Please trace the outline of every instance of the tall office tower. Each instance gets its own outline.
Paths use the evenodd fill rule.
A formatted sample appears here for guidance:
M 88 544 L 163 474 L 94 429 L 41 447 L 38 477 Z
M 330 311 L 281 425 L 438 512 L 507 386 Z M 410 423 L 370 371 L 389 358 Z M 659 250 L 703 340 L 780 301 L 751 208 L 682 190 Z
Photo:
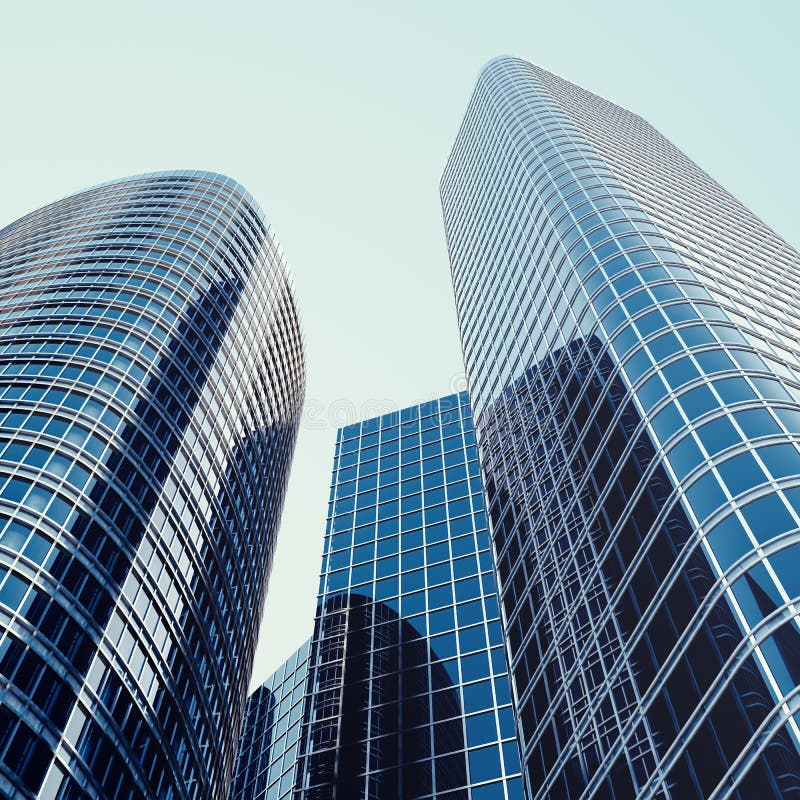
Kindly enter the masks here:
M 800 629 L 795 618 L 800 597 L 800 331 L 800 256 L 641 118 L 519 59 L 498 58 L 483 69 L 442 178 L 441 192 L 462 341 L 486 486 L 526 783 L 532 798 L 640 797 L 767 798 L 799 794 Z
M 423 800 L 523 800 L 517 748 L 486 517 L 469 404 L 464 393 L 346 427 L 338 431 L 315 628 L 310 644 L 289 660 L 251 699 L 232 800 Z M 306 674 L 306 694 L 298 704 L 298 677 Z
M 175 172 L 124 179 L 77 194 L 28 215 L 0 232 L 0 745 L 0 796 L 19 798 L 222 798 L 228 793 L 259 620 L 304 387 L 303 354 L 293 293 L 279 249 L 253 199 L 231 179 L 209 173 Z

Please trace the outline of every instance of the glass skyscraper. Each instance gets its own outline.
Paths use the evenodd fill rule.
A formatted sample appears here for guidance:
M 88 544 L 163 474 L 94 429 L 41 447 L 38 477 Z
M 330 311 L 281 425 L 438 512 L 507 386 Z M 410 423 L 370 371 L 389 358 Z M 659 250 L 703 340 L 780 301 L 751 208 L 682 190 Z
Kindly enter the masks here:
M 310 642 L 306 642 L 294 653 L 249 697 L 236 768 L 230 794 L 231 800 L 289 800 L 293 797 L 296 781 L 301 725 L 306 707 Z
M 441 180 L 441 193 L 462 341 L 486 486 L 526 785 L 531 798 L 763 798 L 800 796 L 800 626 L 800 348 L 799 255 L 641 118 L 518 58 L 495 59 L 483 69 Z
M 264 594 L 304 388 L 303 354 L 295 301 L 281 253 L 255 201 L 235 181 L 210 173 L 175 171 L 120 180 L 85 191 L 30 214 L 0 232 L 0 796 L 19 798 L 223 798 L 229 788 Z
M 464 393 L 343 428 L 338 432 L 315 627 L 311 641 L 251 697 L 232 799 L 237 800 L 400 800 L 523 800 L 522 784 L 488 530 L 470 409 Z

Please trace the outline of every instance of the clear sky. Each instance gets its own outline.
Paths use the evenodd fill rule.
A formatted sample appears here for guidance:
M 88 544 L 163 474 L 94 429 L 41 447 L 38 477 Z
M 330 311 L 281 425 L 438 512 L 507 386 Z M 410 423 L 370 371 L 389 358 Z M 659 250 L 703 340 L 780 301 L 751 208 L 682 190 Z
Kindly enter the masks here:
M 0 194 L 0 227 L 36 207 L 92 184 L 134 173 L 173 168 L 202 168 L 226 173 L 242 182 L 260 202 L 285 249 L 295 281 L 306 337 L 308 376 L 307 403 L 280 533 L 253 680 L 260 682 L 311 633 L 336 426 L 462 388 L 463 375 L 438 196 L 439 176 L 481 65 L 500 53 L 521 55 L 644 116 L 796 247 L 800 242 L 800 162 L 797 157 L 800 90 L 800 3 L 684 0 L 653 4 L 629 0 L 528 2 L 449 0 L 386 2 L 151 2 L 6 2 L 2 6 L 0 137 L 3 190 Z

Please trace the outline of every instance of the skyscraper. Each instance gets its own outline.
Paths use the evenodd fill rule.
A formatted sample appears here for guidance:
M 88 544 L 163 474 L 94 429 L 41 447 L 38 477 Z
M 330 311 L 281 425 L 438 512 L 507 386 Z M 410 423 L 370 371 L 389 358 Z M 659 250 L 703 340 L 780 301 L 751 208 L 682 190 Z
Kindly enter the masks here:
M 469 404 L 463 393 L 342 428 L 338 433 L 319 591 L 319 603 L 313 638 L 252 696 L 232 800 L 378 800 L 435 798 L 446 800 L 523 800 L 517 748 L 484 504 Z M 305 692 L 301 700 L 297 689 L 305 680 Z
M 531 798 L 630 797 L 786 797 L 800 794 L 800 631 L 796 616 L 800 594 L 800 322 L 797 253 L 641 118 L 520 59 L 502 57 L 487 64 L 478 81 L 442 178 L 441 193 L 462 342 L 485 478 L 526 782 Z
M 230 796 L 232 800 L 289 800 L 293 797 L 296 784 L 301 728 L 306 706 L 310 642 L 307 641 L 294 653 L 248 698 L 247 709 Z
M 93 188 L 38 210 L 0 231 L 0 730 L 0 795 L 18 798 L 223 798 L 229 786 L 266 583 L 304 389 L 303 352 L 294 298 L 281 253 L 255 201 L 233 180 L 205 172 L 174 172 L 129 178 Z

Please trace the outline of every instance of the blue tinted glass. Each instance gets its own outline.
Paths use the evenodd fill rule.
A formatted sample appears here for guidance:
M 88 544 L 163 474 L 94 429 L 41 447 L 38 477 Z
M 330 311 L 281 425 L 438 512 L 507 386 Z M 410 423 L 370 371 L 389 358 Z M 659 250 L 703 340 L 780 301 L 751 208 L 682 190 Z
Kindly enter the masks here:
M 778 433 L 780 430 L 777 423 L 770 413 L 765 409 L 752 409 L 748 410 L 738 411 L 734 413 L 734 419 L 741 427 L 746 437 L 751 438 Z
M 698 435 L 709 453 L 713 454 L 741 441 L 741 437 L 727 417 L 712 420 L 702 425 L 698 430 Z
M 501 777 L 502 773 L 500 756 L 500 752 L 498 746 L 492 746 L 483 748 L 476 750 L 471 750 L 469 754 L 470 776 L 472 781 L 485 781 L 495 779 Z M 495 789 L 500 789 L 499 784 Z
M 686 493 L 692 505 L 699 517 L 703 519 L 726 502 L 726 497 L 713 473 L 705 473 L 688 488 Z
M 758 453 L 773 477 L 777 478 L 800 474 L 800 455 L 794 445 L 788 444 L 780 444 L 759 448 Z
M 706 459 L 690 434 L 677 442 L 670 448 L 668 456 L 670 463 L 677 473 L 682 476 L 686 475 Z
M 462 653 L 465 653 L 480 649 L 486 646 L 486 635 L 483 626 L 475 626 L 468 628 L 459 630 L 459 642 Z
M 456 600 L 460 602 L 466 600 L 473 599 L 480 596 L 481 592 L 480 581 L 476 578 L 470 578 L 457 581 L 455 585 L 456 595 Z
M 794 529 L 796 525 L 792 517 L 779 496 L 772 494 L 752 501 L 742 506 L 742 512 L 754 535 L 759 542 L 764 542 L 783 532 Z
M 450 583 L 428 589 L 428 604 L 431 609 L 438 608 L 452 604 L 454 598 L 452 585 Z
M 467 744 L 472 747 L 488 743 L 496 740 L 497 735 L 494 712 L 490 711 L 467 717 Z
M 717 407 L 718 403 L 710 390 L 707 386 L 699 386 L 680 395 L 679 402 L 684 411 L 689 419 L 693 419 Z
M 419 750 L 423 795 L 432 773 L 440 790 L 447 785 L 458 787 L 468 784 L 466 720 L 471 710 L 493 708 L 492 675 L 507 677 L 503 650 L 498 646 L 489 658 L 489 641 L 499 635 L 495 622 L 499 608 L 490 571 L 492 567 L 487 520 L 483 510 L 482 489 L 474 445 L 470 449 L 471 462 L 468 470 L 461 435 L 462 418 L 469 424 L 469 409 L 455 405 L 452 413 L 422 419 L 422 436 L 405 437 L 401 483 L 390 483 L 391 469 L 381 476 L 377 492 L 375 476 L 359 477 L 357 498 L 335 507 L 344 513 L 335 515 L 357 526 L 337 533 L 327 566 L 332 570 L 320 601 L 320 613 L 312 647 L 312 663 L 320 658 L 320 679 L 332 687 L 338 681 L 338 689 L 325 697 L 348 696 L 350 691 L 369 691 L 369 697 L 390 699 L 402 691 L 404 725 L 426 724 L 432 712 L 436 724 L 448 722 L 430 741 L 415 733 L 413 746 Z M 366 763 L 359 761 L 371 736 L 389 737 L 394 724 L 391 707 L 378 714 L 368 715 L 351 730 L 359 736 L 348 744 L 348 759 L 355 758 L 350 775 L 367 774 Z M 472 744 L 491 744 L 500 740 L 491 711 Z M 384 448 L 362 435 L 361 446 L 369 444 L 370 452 L 352 450 L 356 457 L 384 461 Z M 368 712 L 370 704 L 349 699 L 348 714 L 357 717 Z M 312 719 L 327 719 L 343 712 L 326 706 L 326 710 L 310 711 Z M 486 570 L 486 607 L 481 598 L 482 584 L 476 573 Z M 416 770 L 416 762 L 403 765 L 404 781 Z M 306 745 L 314 750 L 313 731 L 309 730 L 308 744 L 298 746 L 298 755 Z M 391 780 L 378 793 L 393 796 Z M 342 668 L 345 657 L 355 672 Z M 401 751 L 410 752 L 411 744 L 405 743 Z M 448 466 L 443 470 L 442 446 Z M 296 758 L 292 748 L 284 758 Z M 314 759 L 308 760 L 309 768 L 314 773 Z M 317 703 L 314 691 L 306 698 Z M 419 476 L 424 460 L 424 478 Z M 335 485 L 333 495 L 342 495 Z
M 711 529 L 707 535 L 707 539 L 713 551 L 723 570 L 727 569 L 747 553 L 753 549 L 753 545 L 738 519 L 733 515 L 725 518 Z
M 739 454 L 722 462 L 718 466 L 718 470 L 730 493 L 736 495 L 765 481 L 766 477 L 752 454 L 748 452 Z
M 489 660 L 488 655 L 484 650 L 473 654 L 462 657 L 461 662 L 462 673 L 464 681 L 470 681 L 479 680 L 489 674 Z M 492 737 L 495 731 L 492 731 Z
M 452 608 L 445 608 L 440 610 L 430 612 L 429 617 L 429 630 L 432 635 L 445 632 L 454 628 L 454 616 Z

